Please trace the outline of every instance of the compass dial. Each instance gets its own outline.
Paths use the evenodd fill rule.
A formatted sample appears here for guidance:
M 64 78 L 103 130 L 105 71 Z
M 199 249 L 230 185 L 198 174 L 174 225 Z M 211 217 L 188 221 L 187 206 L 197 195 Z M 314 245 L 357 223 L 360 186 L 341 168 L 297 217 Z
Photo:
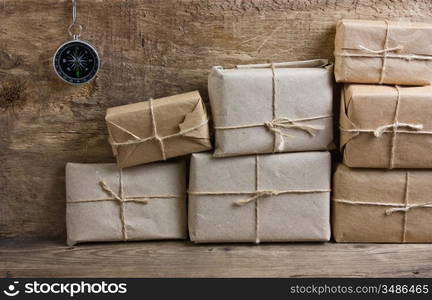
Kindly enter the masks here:
M 58 76 L 63 80 L 72 84 L 82 84 L 92 80 L 95 76 L 99 68 L 99 58 L 97 52 L 91 45 L 86 42 L 74 40 L 61 45 L 56 52 L 53 59 L 54 68 Z

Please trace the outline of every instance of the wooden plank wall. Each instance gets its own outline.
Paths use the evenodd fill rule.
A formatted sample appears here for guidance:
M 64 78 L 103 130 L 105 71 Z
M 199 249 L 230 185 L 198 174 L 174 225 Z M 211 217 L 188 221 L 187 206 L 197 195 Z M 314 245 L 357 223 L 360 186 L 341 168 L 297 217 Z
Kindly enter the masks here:
M 58 80 L 52 70 L 51 59 L 56 48 L 69 37 L 66 32 L 71 16 L 71 0 L 0 0 L 0 238 L 36 238 L 49 239 L 64 238 L 65 230 L 64 219 L 65 213 L 64 167 L 66 162 L 103 162 L 112 161 L 110 150 L 106 141 L 104 114 L 107 107 L 198 89 L 207 97 L 206 86 L 207 75 L 212 65 L 232 66 L 236 64 L 318 58 L 332 58 L 335 23 L 342 18 L 385 18 L 393 20 L 432 21 L 432 3 L 428 0 L 273 0 L 204 0 L 200 1 L 186 0 L 79 0 L 78 19 L 84 26 L 83 38 L 92 42 L 101 53 L 102 68 L 96 80 L 88 85 L 78 87 L 70 86 Z

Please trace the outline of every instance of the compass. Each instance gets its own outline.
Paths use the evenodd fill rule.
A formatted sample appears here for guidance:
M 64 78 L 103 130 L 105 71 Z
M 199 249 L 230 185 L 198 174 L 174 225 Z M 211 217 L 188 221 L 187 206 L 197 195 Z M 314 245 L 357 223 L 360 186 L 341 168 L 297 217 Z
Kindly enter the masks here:
M 80 40 L 73 40 L 65 43 L 58 48 L 53 58 L 54 70 L 61 79 L 72 84 L 82 84 L 90 81 L 95 77 L 99 68 L 99 57 L 94 47 L 87 42 Z
M 55 73 L 64 81 L 71 84 L 77 85 L 86 83 L 92 80 L 97 74 L 100 64 L 100 60 L 96 49 L 89 43 L 80 39 L 82 28 L 81 24 L 77 24 L 76 11 L 76 0 L 72 0 L 72 23 L 68 29 L 69 34 L 73 39 L 62 44 L 56 51 L 53 57 L 53 65 Z

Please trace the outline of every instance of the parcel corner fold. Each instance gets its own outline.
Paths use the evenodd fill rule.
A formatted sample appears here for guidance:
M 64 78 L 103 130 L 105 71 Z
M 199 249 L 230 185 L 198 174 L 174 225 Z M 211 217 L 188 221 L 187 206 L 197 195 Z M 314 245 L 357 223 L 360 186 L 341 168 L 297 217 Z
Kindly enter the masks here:
M 432 24 L 381 20 L 361 20 L 343 19 L 336 25 L 335 48 L 335 77 L 337 82 L 366 83 L 377 83 L 407 85 L 426 85 L 432 83 Z
M 337 242 L 341 242 L 410 243 L 421 243 L 432 242 L 432 184 L 432 171 L 415 169 L 397 170 L 367 169 L 350 168 L 340 163 L 333 177 L 332 214 L 332 228 L 334 237 Z
M 212 148 L 209 135 L 207 111 L 198 91 L 187 93 L 131 104 L 111 108 L 107 109 L 106 118 L 109 135 L 109 139 L 113 152 L 116 157 L 118 166 L 123 168 L 183 155 L 195 152 L 205 151 Z
M 66 167 L 66 223 L 68 244 L 73 245 L 77 243 L 112 241 L 175 239 L 186 239 L 186 167 L 184 161 L 170 161 L 162 163 L 153 163 L 124 169 L 120 169 L 114 164 L 90 164 L 68 163 Z
M 333 82 L 333 66 L 328 64 L 327 60 L 318 59 L 316 60 L 282 63 L 249 65 L 241 65 L 233 69 L 225 69 L 221 67 L 213 67 L 208 80 L 208 87 L 215 131 L 215 156 L 223 157 L 259 153 L 288 152 L 322 150 L 328 150 L 333 148 L 332 112 Z
M 191 240 L 197 243 L 214 242 L 253 242 L 326 241 L 330 239 L 330 218 L 329 214 L 330 188 L 330 169 L 331 161 L 329 152 L 303 152 L 301 153 L 289 153 L 240 156 L 221 159 L 206 153 L 193 154 L 191 160 L 189 194 L 189 232 Z
M 432 86 L 414 87 L 400 87 L 381 85 L 345 84 L 342 94 L 340 120 L 341 141 L 340 143 L 343 154 L 344 163 L 351 167 L 376 168 L 432 168 L 432 119 L 429 114 L 432 109 Z

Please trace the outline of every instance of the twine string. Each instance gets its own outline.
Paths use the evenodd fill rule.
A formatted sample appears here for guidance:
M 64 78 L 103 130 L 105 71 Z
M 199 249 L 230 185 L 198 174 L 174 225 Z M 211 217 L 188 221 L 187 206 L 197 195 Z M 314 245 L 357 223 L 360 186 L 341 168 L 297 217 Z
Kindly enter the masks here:
M 273 117 L 271 122 L 277 118 L 278 112 L 277 114 L 277 110 L 276 91 L 277 93 L 276 86 L 277 83 L 275 66 L 272 62 L 270 66 L 271 67 L 272 77 L 272 115 Z M 277 137 L 279 132 L 280 134 L 281 130 L 276 128 L 277 127 L 270 127 L 266 125 L 266 127 L 271 130 L 270 131 L 274 133 L 273 136 L 273 152 L 277 152 L 278 148 L 277 141 L 278 143 L 278 138 L 282 138 L 281 136 Z M 258 174 L 257 171 L 256 174 Z
M 389 29 L 389 24 L 388 20 L 385 20 L 386 26 L 385 36 L 383 49 L 381 50 L 373 50 L 368 48 L 361 45 L 359 45 L 359 47 L 367 52 L 375 53 L 376 54 L 382 54 L 382 68 L 381 66 L 380 76 L 378 84 L 383 84 L 384 80 L 387 57 L 387 56 L 389 52 L 401 50 L 404 46 L 398 46 L 391 48 L 388 47 L 389 33 L 390 27 Z
M 153 99 L 150 99 L 149 104 L 151 116 L 153 132 L 153 137 L 159 142 L 162 158 L 164 160 L 166 160 L 166 156 L 164 143 L 162 138 L 160 137 L 158 133 L 156 120 L 153 105 Z
M 400 122 L 396 121 L 395 123 L 384 125 L 376 128 L 373 132 L 374 136 L 377 137 L 381 137 L 388 129 L 392 129 L 392 132 L 397 131 L 398 128 L 406 128 L 414 130 L 419 130 L 423 129 L 423 124 L 405 123 Z
M 315 136 L 319 130 L 323 130 L 325 126 L 318 125 L 314 125 L 302 124 L 298 121 L 294 121 L 284 117 L 278 117 L 280 118 L 276 118 L 271 121 L 263 123 L 265 124 L 265 125 L 269 130 L 286 137 L 294 137 L 291 135 L 289 135 L 283 132 L 284 129 L 296 128 L 304 131 L 310 135 Z
M 104 191 L 116 201 L 119 203 L 120 211 L 120 218 L 122 227 L 121 232 L 122 230 L 122 237 L 123 241 L 127 241 L 128 239 L 125 217 L 125 201 L 123 197 L 124 196 L 123 179 L 123 173 L 122 169 L 119 169 L 119 194 L 115 193 L 107 184 L 105 181 L 100 181 L 99 184 Z
M 397 136 L 398 122 L 399 124 L 398 119 L 400 108 L 401 99 L 401 95 L 399 87 L 397 85 L 395 86 L 397 93 L 396 103 L 395 110 L 393 124 L 392 128 L 393 130 L 391 144 L 390 148 L 390 152 L 389 169 L 392 169 L 394 166 L 394 162 L 396 143 Z M 408 182 L 407 181 L 406 186 L 408 186 Z M 387 24 L 389 23 L 386 20 Z

